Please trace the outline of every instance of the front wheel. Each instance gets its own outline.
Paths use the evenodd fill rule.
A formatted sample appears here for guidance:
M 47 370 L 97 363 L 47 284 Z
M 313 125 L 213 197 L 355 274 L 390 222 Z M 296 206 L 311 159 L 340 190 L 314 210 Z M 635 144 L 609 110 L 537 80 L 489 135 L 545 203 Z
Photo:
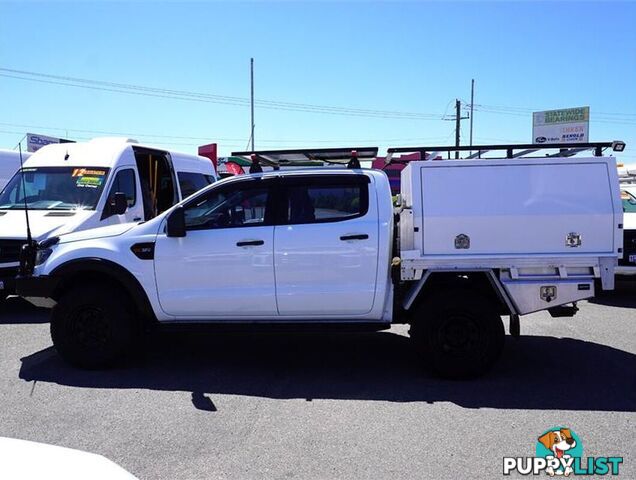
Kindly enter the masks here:
M 95 284 L 71 288 L 59 301 L 53 309 L 51 319 L 51 335 L 54 346 L 62 358 L 75 366 L 92 369 L 112 366 L 129 356 L 133 352 L 137 335 L 139 330 L 136 326 L 134 311 L 124 291 L 104 284 Z
M 423 300 L 418 307 L 409 333 L 417 349 L 423 357 L 426 366 L 443 378 L 469 378 L 481 375 L 489 371 L 500 356 L 504 345 L 505 333 L 503 324 L 495 306 L 485 298 L 468 291 L 460 291 L 432 296 Z

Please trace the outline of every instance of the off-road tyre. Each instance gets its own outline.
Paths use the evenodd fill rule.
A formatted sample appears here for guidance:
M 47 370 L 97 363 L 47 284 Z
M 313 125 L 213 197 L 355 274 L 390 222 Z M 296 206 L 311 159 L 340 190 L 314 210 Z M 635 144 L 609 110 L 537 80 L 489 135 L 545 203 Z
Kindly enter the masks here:
M 415 347 L 421 355 L 425 367 L 438 376 L 451 379 L 462 379 L 478 377 L 488 372 L 499 358 L 503 349 L 505 338 L 504 325 L 497 311 L 497 306 L 486 298 L 467 290 L 456 290 L 451 292 L 439 292 L 422 299 L 417 306 L 409 333 Z
M 70 364 L 81 368 L 90 369 L 107 368 L 123 363 L 135 353 L 141 329 L 136 318 L 135 310 L 124 290 L 107 284 L 91 284 L 86 286 L 80 285 L 73 287 L 61 297 L 52 311 L 50 325 L 52 341 L 59 355 Z

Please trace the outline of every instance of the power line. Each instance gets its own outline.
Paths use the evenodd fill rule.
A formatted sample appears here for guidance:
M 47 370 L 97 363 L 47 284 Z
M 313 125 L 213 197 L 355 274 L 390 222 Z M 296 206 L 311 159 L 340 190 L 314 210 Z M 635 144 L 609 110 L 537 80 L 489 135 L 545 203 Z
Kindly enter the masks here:
M 544 110 L 540 108 L 535 108 L 515 106 L 492 105 L 476 104 L 475 106 L 489 109 L 498 110 L 504 110 L 526 112 L 534 112 Z M 636 117 L 636 113 L 616 112 L 597 112 L 593 112 L 598 115 L 611 116 L 627 116 Z
M 187 136 L 144 133 L 136 133 L 116 131 L 96 130 L 62 127 L 55 127 L 40 125 L 0 122 L 1 126 L 65 132 L 75 132 L 102 135 L 110 135 L 139 138 L 151 138 L 184 140 L 238 142 L 234 145 L 244 145 L 246 138 L 235 138 L 200 136 Z M 317 143 L 330 143 L 337 144 L 360 143 L 374 143 L 416 141 L 429 141 L 447 138 L 443 136 L 437 136 L 435 137 L 384 138 L 348 139 L 262 139 L 261 142 L 266 143 L 284 144 L 287 143 L 302 143 L 306 144 Z M 0 130 L 0 133 L 8 133 L 23 134 L 23 132 Z M 90 139 L 90 137 L 81 137 L 75 136 L 75 138 L 82 139 Z M 183 144 L 186 145 L 195 145 L 193 144 Z
M 636 119 L 627 119 L 623 120 L 616 118 L 600 116 L 600 114 L 591 115 L 590 122 L 591 123 L 632 126 L 636 126 Z M 531 112 L 524 113 L 512 111 L 496 110 L 487 109 L 477 105 L 473 108 L 477 111 L 488 114 L 503 115 L 520 117 L 524 118 L 528 118 L 528 113 Z
M 143 86 L 64 76 L 4 68 L 0 68 L 0 76 L 20 80 L 110 92 L 153 97 L 247 107 L 251 104 L 248 98 L 210 94 L 181 90 L 176 90 Z M 266 100 L 258 100 L 254 102 L 258 107 L 267 109 L 352 116 L 362 116 L 366 117 L 423 120 L 438 120 L 442 118 L 440 114 L 386 110 L 367 109 L 348 107 L 341 107 Z

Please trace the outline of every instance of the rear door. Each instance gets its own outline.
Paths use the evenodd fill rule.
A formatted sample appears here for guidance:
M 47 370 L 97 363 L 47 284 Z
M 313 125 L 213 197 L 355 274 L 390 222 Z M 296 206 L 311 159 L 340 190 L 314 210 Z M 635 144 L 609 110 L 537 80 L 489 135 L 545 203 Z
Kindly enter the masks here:
M 372 309 L 375 297 L 378 254 L 378 221 L 377 204 L 374 191 L 370 187 L 368 176 L 359 174 L 290 175 L 281 179 L 281 216 L 274 232 L 274 246 L 276 285 L 276 296 L 280 315 L 296 316 L 331 315 L 339 318 L 366 314 Z

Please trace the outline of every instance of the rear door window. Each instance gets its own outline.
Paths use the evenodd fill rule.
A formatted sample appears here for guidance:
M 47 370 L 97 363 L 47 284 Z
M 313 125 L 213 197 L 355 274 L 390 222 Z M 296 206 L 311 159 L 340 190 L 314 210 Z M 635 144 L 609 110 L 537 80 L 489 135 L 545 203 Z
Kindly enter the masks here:
M 207 186 L 213 182 L 213 178 L 212 176 L 199 173 L 185 172 L 178 172 L 178 178 L 182 196 L 182 198 L 185 198 Z
M 366 214 L 368 209 L 368 177 L 360 175 L 336 176 L 315 178 L 309 177 L 305 179 L 293 179 L 286 188 L 287 224 L 323 223 L 344 221 L 360 217 Z

